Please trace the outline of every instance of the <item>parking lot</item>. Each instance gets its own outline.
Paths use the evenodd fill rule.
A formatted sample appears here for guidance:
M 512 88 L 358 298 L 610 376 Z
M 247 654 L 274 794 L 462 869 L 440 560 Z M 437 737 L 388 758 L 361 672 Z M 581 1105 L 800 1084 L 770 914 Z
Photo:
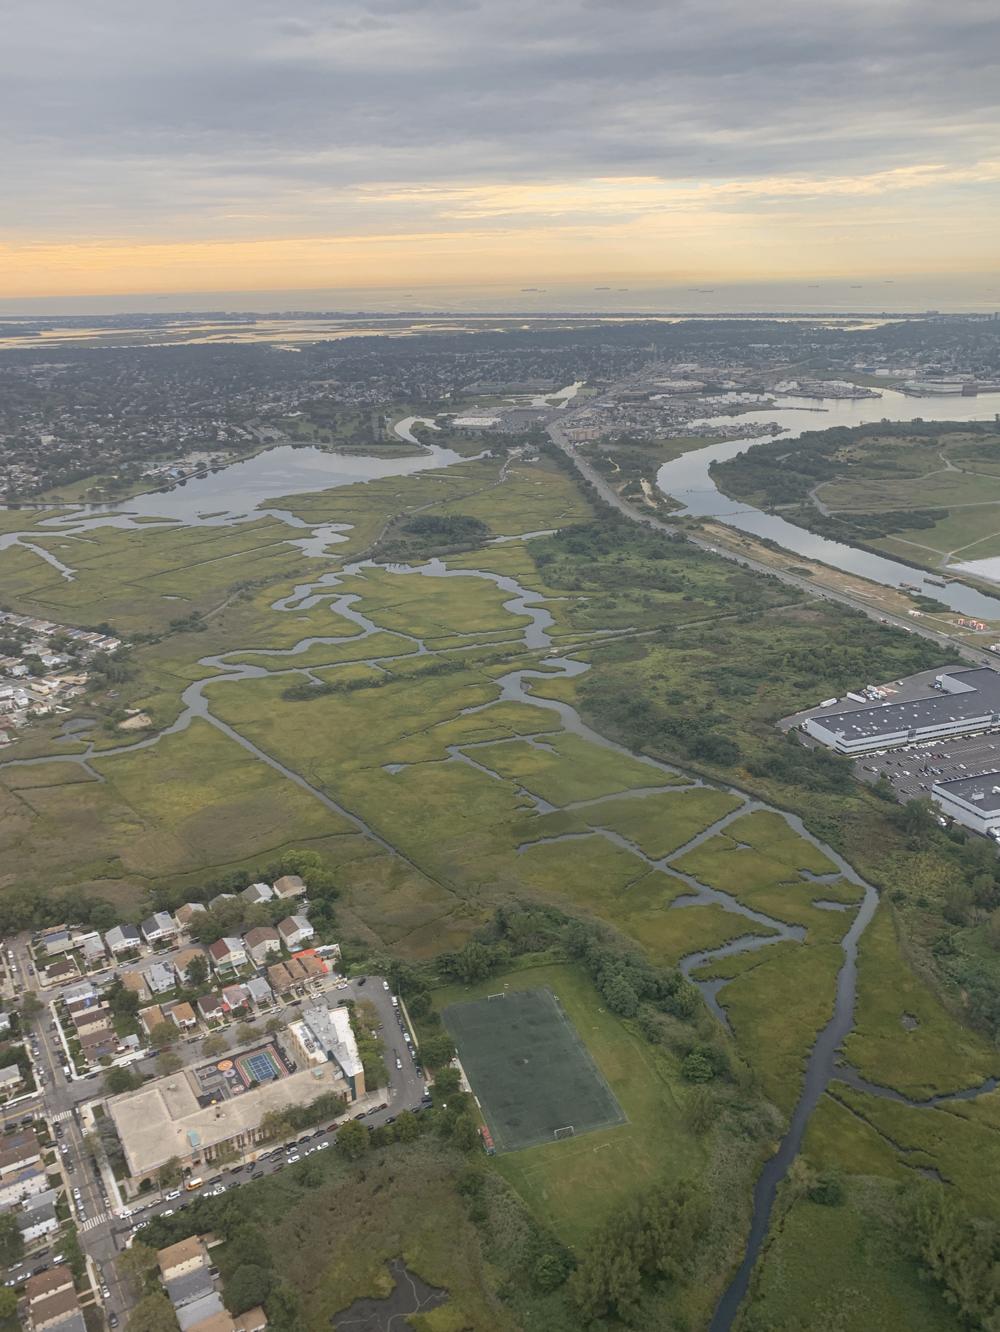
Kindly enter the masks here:
M 871 783 L 884 775 L 891 783 L 900 801 L 929 796 L 933 783 L 965 777 L 1000 769 L 1000 733 L 993 732 L 965 737 L 930 741 L 905 747 L 861 756 L 855 763 L 855 773 L 860 779 Z

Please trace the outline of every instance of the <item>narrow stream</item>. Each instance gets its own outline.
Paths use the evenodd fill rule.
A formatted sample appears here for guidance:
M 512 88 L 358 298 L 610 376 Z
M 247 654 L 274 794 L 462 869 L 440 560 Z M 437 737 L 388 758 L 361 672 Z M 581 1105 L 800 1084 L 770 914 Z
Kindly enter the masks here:
M 802 941 L 805 928 L 770 917 L 679 871 L 673 863 L 753 810 L 771 810 L 837 866 L 837 873 L 863 889 L 863 898 L 842 940 L 844 959 L 837 978 L 832 1014 L 809 1054 L 802 1090 L 787 1130 L 774 1156 L 764 1164 L 754 1190 L 752 1219 L 742 1263 L 722 1297 L 711 1322 L 711 1332 L 726 1332 L 733 1324 L 767 1233 L 776 1192 L 800 1146 L 810 1115 L 833 1078 L 847 1078 L 837 1063 L 837 1052 L 853 1021 L 858 941 L 876 909 L 877 893 L 831 848 L 807 831 L 799 818 L 731 788 L 741 805 L 658 861 L 613 830 L 597 826 L 588 835 L 604 836 L 646 865 L 680 878 L 691 891 L 673 901 L 670 908 L 682 910 L 694 904 L 713 904 L 766 928 L 770 933 L 739 936 L 718 947 L 687 955 L 678 966 L 697 985 L 709 1010 L 726 1029 L 730 1026 L 718 998 L 726 980 L 696 980 L 691 973 L 719 958 L 762 949 L 777 941 Z M 553 619 L 542 596 L 513 579 L 486 570 L 450 569 L 439 559 L 417 566 L 355 563 L 300 584 L 273 603 L 273 610 L 295 614 L 325 604 L 331 612 L 357 626 L 361 634 L 305 637 L 285 650 L 252 645 L 201 659 L 207 674 L 183 690 L 181 715 L 159 734 L 100 751 L 87 741 L 81 753 L 6 761 L 0 767 L 68 762 L 99 776 L 90 763 L 157 745 L 162 737 L 183 732 L 195 718 L 204 720 L 344 819 L 382 849 L 427 874 L 365 820 L 212 713 L 205 695 L 207 686 L 282 675 L 315 678 L 307 668 L 294 666 L 295 658 L 316 645 L 350 643 L 386 631 L 410 641 L 418 654 L 434 652 L 420 636 L 386 630 L 356 608 L 358 593 L 338 591 L 344 579 L 378 568 L 395 577 L 458 577 L 482 579 L 508 594 L 504 609 L 522 619 L 522 647 L 535 651 L 550 649 Z M 496 702 L 511 701 L 552 712 L 569 733 L 660 772 L 687 777 L 687 787 L 651 785 L 651 789 L 667 793 L 702 785 L 702 780 L 648 756 L 638 755 L 588 726 L 571 704 L 533 692 L 533 683 L 555 677 L 574 678 L 590 667 L 567 656 L 545 656 L 533 666 L 511 670 L 497 679 L 499 694 L 493 702 L 464 708 L 459 715 L 487 712 Z M 473 742 L 448 747 L 446 760 L 471 763 L 492 778 L 499 776 L 474 758 L 477 745 Z M 271 668 L 232 659 L 253 653 L 288 662 L 287 666 Z M 626 791 L 565 806 L 577 809 L 624 797 Z M 364 664 L 391 669 L 392 657 L 372 656 Z M 527 791 L 539 812 L 551 812 L 556 807 Z M 803 882 L 826 882 L 830 875 L 802 876 Z M 481 646 L 483 636 L 471 633 L 469 647 Z M 387 764 L 388 771 L 400 771 L 406 764 Z M 994 1082 L 966 1095 L 989 1090 Z

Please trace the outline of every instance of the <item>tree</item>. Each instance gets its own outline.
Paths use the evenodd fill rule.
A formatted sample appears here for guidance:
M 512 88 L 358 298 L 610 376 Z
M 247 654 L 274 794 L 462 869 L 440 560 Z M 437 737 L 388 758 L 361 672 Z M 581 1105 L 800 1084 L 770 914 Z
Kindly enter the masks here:
M 10 1266 L 20 1261 L 24 1253 L 24 1241 L 13 1212 L 0 1213 L 0 1265 Z
M 129 1067 L 118 1066 L 109 1069 L 104 1078 L 104 1090 L 109 1095 L 116 1095 L 137 1089 L 142 1083 L 142 1077 Z
M 225 1307 L 236 1316 L 260 1305 L 267 1299 L 270 1288 L 270 1273 L 255 1263 L 242 1263 L 225 1282 Z
M 121 1251 L 115 1263 L 122 1275 L 141 1287 L 156 1268 L 157 1260 L 155 1248 L 136 1240 L 130 1247 Z
M 159 1168 L 157 1177 L 160 1188 L 168 1188 L 180 1182 L 182 1174 L 180 1162 L 177 1157 L 172 1157 Z
M 278 1015 L 270 1016 L 265 1025 L 265 1031 L 269 1034 L 275 1034 L 283 1030 L 285 1025 L 282 1019 Z
M 477 1124 L 470 1114 L 460 1114 L 454 1121 L 451 1131 L 451 1140 L 460 1150 L 469 1151 L 480 1144 L 481 1140 Z
M 183 1061 L 179 1055 L 172 1050 L 164 1050 L 159 1055 L 156 1062 L 157 1071 L 160 1076 L 166 1076 L 179 1070 L 183 1065 Z
M 33 1026 L 43 1011 L 45 1006 L 34 991 L 28 991 L 22 999 L 19 1010 L 22 1023 L 26 1026 Z
M 337 1135 L 336 1142 L 337 1147 L 348 1160 L 357 1160 L 366 1153 L 369 1147 L 369 1135 L 367 1130 L 360 1122 L 352 1120 L 342 1126 Z
M 168 1020 L 155 1024 L 150 1033 L 150 1041 L 152 1046 L 158 1050 L 167 1048 L 178 1042 L 180 1031 L 176 1024 Z
M 9 1289 L 0 1287 L 0 1318 L 13 1318 L 17 1311 L 18 1305 L 18 1298 L 13 1289 Z
M 420 1053 L 425 1064 L 433 1068 L 438 1069 L 450 1063 L 455 1053 L 455 1047 L 450 1037 L 443 1031 L 427 1037 L 421 1042 Z
M 192 987 L 197 988 L 205 984 L 208 978 L 209 971 L 207 959 L 201 955 L 193 957 L 186 970 L 185 975 L 188 984 Z
M 258 1034 L 255 1028 L 247 1022 L 243 1021 L 238 1024 L 236 1030 L 236 1040 L 238 1045 L 246 1044 L 254 1040 Z
M 220 1033 L 212 1033 L 204 1038 L 202 1042 L 202 1053 L 210 1058 L 219 1055 L 228 1049 L 228 1042 L 226 1037 Z
M 461 1078 L 459 1070 L 453 1066 L 449 1065 L 436 1071 L 433 1086 L 435 1101 L 440 1102 L 456 1094 L 460 1090 Z
M 178 1324 L 172 1303 L 163 1292 L 154 1292 L 143 1298 L 131 1311 L 128 1321 L 128 1332 L 177 1332 Z
M 395 1134 L 397 1141 L 405 1143 L 412 1141 L 420 1135 L 420 1126 L 417 1118 L 411 1111 L 402 1111 L 397 1118 L 395 1126 Z

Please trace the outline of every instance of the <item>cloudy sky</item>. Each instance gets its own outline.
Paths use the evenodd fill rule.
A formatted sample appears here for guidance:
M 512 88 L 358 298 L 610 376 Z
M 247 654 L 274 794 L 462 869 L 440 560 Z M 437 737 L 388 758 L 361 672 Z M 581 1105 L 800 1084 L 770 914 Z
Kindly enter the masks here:
M 986 274 L 1000 269 L 1000 4 L 992 0 L 372 0 L 7 0 L 0 10 L 0 297 L 67 294 L 591 281 L 672 282 L 906 274 Z

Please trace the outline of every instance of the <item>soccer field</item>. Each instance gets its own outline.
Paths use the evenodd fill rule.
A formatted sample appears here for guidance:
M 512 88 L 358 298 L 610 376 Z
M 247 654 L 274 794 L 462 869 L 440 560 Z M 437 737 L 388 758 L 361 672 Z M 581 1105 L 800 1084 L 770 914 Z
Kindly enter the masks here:
M 625 1122 L 625 1117 L 611 1090 L 553 993 L 547 989 L 509 991 L 505 996 L 476 1000 L 447 1007 L 441 1016 L 458 1049 L 458 1053 L 498 1151 L 511 1151 Z

